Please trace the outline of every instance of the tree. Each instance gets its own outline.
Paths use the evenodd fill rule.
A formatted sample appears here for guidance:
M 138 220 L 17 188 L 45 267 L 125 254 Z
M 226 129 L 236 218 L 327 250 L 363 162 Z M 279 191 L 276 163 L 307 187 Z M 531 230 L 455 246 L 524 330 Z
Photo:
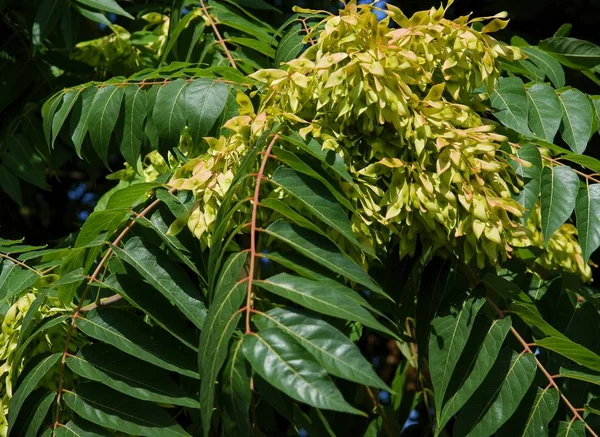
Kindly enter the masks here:
M 67 83 L 42 104 L 40 127 L 26 107 L 4 134 L 0 187 L 19 203 L 22 181 L 45 186 L 43 169 L 76 154 L 91 166 L 122 167 L 109 176 L 116 184 L 104 193 L 77 233 L 54 247 L 24 245 L 22 240 L 0 239 L 0 295 L 2 307 L 3 435 L 274 435 L 428 435 L 479 436 L 598 435 L 600 363 L 598 293 L 592 286 L 591 256 L 600 245 L 600 161 L 585 152 L 598 127 L 597 98 L 567 85 L 564 67 L 582 72 L 596 83 L 600 46 L 568 36 L 567 27 L 535 46 L 517 37 L 508 45 L 489 35 L 507 27 L 506 16 L 445 18 L 447 5 L 408 16 L 390 3 L 385 10 L 351 2 L 337 13 L 301 9 L 276 30 L 255 15 L 274 12 L 269 4 L 258 1 L 175 4 L 169 13 L 144 7 L 127 11 L 112 1 L 75 3 L 65 6 L 44 0 L 32 20 L 32 43 L 44 66 L 57 37 L 74 32 L 70 20 L 91 19 L 111 28 L 110 35 L 75 45 L 65 38 L 73 59 L 108 79 Z M 133 32 L 109 22 L 103 11 L 146 22 Z M 377 370 L 376 346 L 392 349 L 386 368 Z M 37 130 L 49 148 L 31 138 Z

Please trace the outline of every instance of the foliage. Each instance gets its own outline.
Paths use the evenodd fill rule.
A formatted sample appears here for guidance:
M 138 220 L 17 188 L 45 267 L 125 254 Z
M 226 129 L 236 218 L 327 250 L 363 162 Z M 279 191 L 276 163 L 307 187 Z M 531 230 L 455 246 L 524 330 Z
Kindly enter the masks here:
M 71 151 L 92 165 L 106 164 L 115 153 L 125 165 L 109 177 L 118 183 L 102 197 L 75 237 L 54 248 L 28 246 L 17 240 L 0 240 L 0 305 L 2 316 L 3 435 L 142 435 L 146 436 L 225 435 L 424 435 L 485 436 L 598 435 L 600 348 L 595 327 L 600 319 L 598 293 L 591 285 L 594 252 L 600 245 L 600 162 L 585 151 L 599 124 L 598 98 L 568 86 L 563 65 L 596 79 L 600 48 L 562 33 L 534 46 L 519 38 L 506 45 L 489 35 L 508 26 L 504 16 L 447 18 L 444 5 L 409 16 L 390 4 L 385 11 L 350 1 L 338 14 L 302 9 L 277 31 L 254 15 L 271 8 L 261 1 L 202 3 L 195 8 L 176 2 L 171 11 L 145 9 L 127 11 L 113 1 L 85 1 L 58 11 L 44 1 L 31 26 L 34 49 L 51 54 L 58 21 L 78 14 L 111 27 L 111 35 L 71 46 L 73 58 L 111 79 L 66 85 L 43 103 L 40 134 L 50 148 L 36 151 L 23 113 L 4 134 L 0 186 L 19 203 L 22 182 L 46 186 L 43 164 Z M 372 344 L 384 341 L 396 353 L 390 370 L 376 369 Z M 98 10 L 137 18 L 142 30 L 130 31 L 109 22 Z M 404 425 L 415 410 L 423 419 L 413 426 Z

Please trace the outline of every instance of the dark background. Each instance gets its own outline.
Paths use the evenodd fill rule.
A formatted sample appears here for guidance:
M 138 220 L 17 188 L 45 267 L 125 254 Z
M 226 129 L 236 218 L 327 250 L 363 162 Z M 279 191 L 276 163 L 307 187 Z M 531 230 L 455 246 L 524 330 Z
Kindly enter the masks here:
M 62 166 L 57 173 L 48 180 L 51 189 L 47 191 L 28 185 L 23 186 L 23 206 L 18 206 L 0 191 L 0 238 L 24 238 L 28 244 L 56 243 L 70 233 L 76 231 L 92 209 L 99 196 L 115 184 L 104 178 L 108 171 L 102 168 L 92 168 L 73 158 Z M 600 0 L 456 0 L 451 7 L 448 16 L 452 18 L 473 12 L 474 16 L 493 15 L 501 11 L 507 11 L 511 20 L 508 28 L 494 35 L 507 43 L 513 35 L 519 35 L 535 46 L 540 40 L 551 36 L 564 22 L 573 24 L 570 36 L 588 40 L 600 44 L 598 33 L 600 25 Z M 281 10 L 282 14 L 265 14 L 264 19 L 277 28 L 291 13 L 291 8 L 295 5 L 314 8 L 335 10 L 338 1 L 296 0 L 268 0 Z M 597 86 L 578 72 L 567 70 L 567 83 L 591 94 L 599 94 Z M 440 1 L 422 0 L 388 1 L 400 7 L 408 15 L 416 11 L 439 5 Z M 85 29 L 81 29 L 85 40 L 99 37 L 109 32 L 92 22 L 88 22 Z M 11 111 L 22 110 L 21 102 L 17 106 L 0 109 L 0 123 L 13 115 Z M 0 23 L 0 48 L 10 35 L 11 30 Z M 47 94 L 29 95 L 30 100 L 44 100 Z M 117 160 L 113 163 L 113 170 L 119 169 L 122 164 Z M 103 80 L 107 78 L 95 77 L 92 79 Z M 127 8 L 130 3 L 124 2 Z M 127 28 L 126 19 L 123 24 Z

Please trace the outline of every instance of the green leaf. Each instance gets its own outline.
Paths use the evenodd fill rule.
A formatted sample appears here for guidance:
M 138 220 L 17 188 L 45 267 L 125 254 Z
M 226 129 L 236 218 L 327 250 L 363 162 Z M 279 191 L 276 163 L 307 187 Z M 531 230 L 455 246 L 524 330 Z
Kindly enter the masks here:
M 113 249 L 118 256 L 137 270 L 143 278 L 180 310 L 197 328 L 202 328 L 207 312 L 205 305 L 201 300 L 202 296 L 200 291 L 190 279 L 183 269 L 171 261 L 167 255 L 158 249 L 147 244 L 138 237 L 133 237 L 127 241 L 123 249 L 113 245 Z
M 159 293 L 148 284 L 142 281 L 134 274 L 113 274 L 104 281 L 104 285 L 116 293 L 122 296 L 135 307 L 147 314 L 149 318 L 176 338 L 189 347 L 197 351 L 197 336 L 187 324 L 185 320 L 181 315 L 180 311 L 169 302 L 163 295 Z
M 471 333 L 450 380 L 439 418 L 439 429 L 442 430 L 447 422 L 461 409 L 482 383 L 495 362 L 511 325 L 510 318 L 490 320 L 489 316 L 479 315 L 475 321 L 474 328 Z
M 256 285 L 272 293 L 292 301 L 314 311 L 345 320 L 356 321 L 393 337 L 397 337 L 394 333 L 377 321 L 375 317 L 348 295 L 357 293 L 341 285 L 337 287 L 330 286 L 324 287 L 322 282 L 295 276 L 285 273 L 280 273 L 263 280 L 254 280 Z
M 238 37 L 232 37 L 230 36 L 225 39 L 226 42 L 245 47 L 249 48 L 258 52 L 270 58 L 275 58 L 275 50 L 268 42 L 264 41 L 260 41 L 256 39 L 252 38 Z
M 540 195 L 541 183 L 541 175 L 543 167 L 541 155 L 538 148 L 535 144 L 526 144 L 517 151 L 517 156 L 520 161 L 510 160 L 511 165 L 515 170 L 516 174 L 526 183 L 519 193 L 514 197 L 526 210 L 521 220 L 522 223 L 526 223 Z M 525 161 L 530 164 L 527 166 L 521 161 Z
M 563 23 L 555 33 L 554 36 L 557 37 L 568 37 L 572 28 L 572 24 L 568 23 Z
M 550 79 L 555 89 L 561 88 L 565 86 L 565 76 L 563 68 L 557 60 L 542 50 L 535 47 L 522 47 L 521 49 L 536 66 L 543 71 L 543 73 Z
M 95 382 L 79 384 L 73 391 L 64 394 L 64 401 L 74 412 L 86 420 L 128 434 L 152 437 L 164 437 L 171 436 L 176 437 L 189 436 L 173 418 L 161 408 L 151 403 L 131 398 Z
M 559 374 L 563 377 L 574 379 L 587 382 L 593 384 L 600 385 L 600 373 L 592 372 L 584 368 L 579 367 L 572 364 L 569 368 L 563 367 L 560 368 Z
M 125 88 L 125 115 L 124 130 L 120 145 L 120 150 L 126 161 L 130 164 L 132 168 L 136 168 L 138 159 L 140 158 L 140 154 L 143 136 L 143 125 L 147 112 L 147 98 L 145 92 L 141 86 L 134 85 L 130 85 Z
M 4 191 L 13 201 L 20 205 L 22 204 L 22 197 L 20 184 L 16 176 L 11 172 L 7 169 L 5 165 L 0 165 L 0 189 Z
M 34 437 L 38 436 L 45 419 L 56 397 L 56 392 L 49 392 L 44 395 L 37 404 L 30 412 L 29 416 L 26 418 L 24 423 L 27 425 L 27 428 L 22 430 L 17 436 Z
M 229 86 L 221 82 L 204 78 L 193 80 L 185 91 L 185 104 L 187 120 L 191 136 L 198 144 L 203 138 L 208 135 L 216 121 L 222 113 L 226 103 L 229 91 Z
M 341 253 L 334 244 L 315 233 L 280 220 L 278 220 L 270 225 L 264 232 L 288 244 L 301 254 L 313 260 L 334 272 L 350 280 L 366 287 L 370 290 L 391 300 L 387 295 L 369 276 L 359 265 Z
M 43 119 L 43 126 L 44 136 L 48 145 L 50 145 L 52 136 L 52 122 L 56 112 L 58 108 L 62 101 L 63 92 L 62 91 L 52 96 L 50 99 L 45 101 L 42 107 L 41 111 Z
M 5 142 L 8 151 L 4 155 L 4 160 L 3 165 L 10 170 L 12 174 L 24 181 L 45 190 L 49 188 L 46 182 L 45 172 L 45 165 L 42 159 L 37 153 L 24 135 L 10 135 Z
M 579 186 L 579 180 L 577 175 L 570 167 L 562 166 L 555 167 L 545 167 L 542 172 L 541 183 L 541 206 L 542 232 L 545 244 L 548 244 L 549 239 L 554 233 L 571 215 L 575 207 L 575 202 Z
M 38 274 L 30 270 L 16 268 L 9 271 L 3 281 L 0 281 L 0 304 L 15 296 L 17 296 L 24 290 L 30 287 L 38 280 L 39 276 Z
M 347 403 L 338 389 L 328 376 L 326 370 L 315 360 L 311 354 L 307 351 L 290 336 L 277 328 L 273 328 L 257 333 L 248 334 L 244 338 L 242 349 L 244 354 L 254 370 L 269 383 L 292 398 L 296 400 L 318 408 L 355 414 L 364 415 L 364 413 Z
M 429 344 L 429 366 L 435 398 L 435 404 L 439 406 L 443 405 L 443 401 L 454 370 L 458 362 L 462 352 L 467 342 L 477 314 L 485 301 L 484 297 L 472 296 L 466 299 L 461 294 L 454 301 L 443 307 L 432 321 Z
M 154 366 L 122 352 L 114 347 L 100 343 L 84 346 L 75 356 L 69 356 L 66 361 L 69 368 L 78 375 L 84 378 L 101 383 L 115 390 L 138 399 L 151 402 L 184 406 L 190 408 L 199 408 L 201 404 L 182 390 L 172 379 L 169 374 Z
M 147 193 L 156 188 L 161 186 L 161 184 L 154 182 L 141 182 L 139 183 L 135 183 L 118 190 L 111 194 L 106 203 L 106 210 L 113 210 L 121 208 L 127 208 L 128 210 L 136 206 L 147 199 Z
M 88 127 L 92 144 L 98 155 L 105 164 L 107 162 L 108 149 L 112 132 L 115 127 L 119 115 L 121 103 L 124 93 L 123 88 L 115 85 L 108 85 L 98 89 L 91 104 L 88 116 L 92 122 L 88 122 Z
M 519 354 L 509 349 L 504 349 L 484 381 L 459 414 L 454 427 L 454 437 L 467 436 L 471 437 L 490 436 L 500 428 L 512 415 L 517 409 L 521 401 L 529 389 L 535 375 L 537 366 L 534 355 L 529 353 Z
M 252 395 L 251 388 L 250 369 L 242 351 L 243 340 L 241 338 L 231 347 L 227 363 L 221 377 L 222 388 L 221 390 L 222 408 L 223 406 L 222 419 L 223 435 L 234 435 L 242 437 L 246 437 L 250 435 L 250 428 L 249 413 Z
M 91 8 L 123 16 L 134 20 L 134 17 L 123 9 L 116 1 L 112 0 L 76 0 L 80 3 Z
M 72 7 L 80 14 L 88 19 L 97 23 L 106 25 L 107 27 L 111 25 L 110 21 L 103 13 L 97 12 L 93 12 L 75 5 Z
M 118 209 L 109 209 L 101 211 L 92 212 L 85 222 L 78 235 L 75 243 L 75 247 L 83 247 L 88 245 L 96 240 L 103 233 L 103 237 L 99 244 L 107 240 L 112 234 L 129 216 L 129 210 L 124 208 L 120 208 Z
M 590 350 L 579 344 L 574 342 L 564 336 L 562 337 L 547 337 L 536 341 L 535 344 L 540 347 L 546 348 L 570 359 L 580 365 L 595 371 L 600 372 L 600 356 Z
M 569 89 L 559 94 L 559 99 L 562 109 L 562 121 L 560 129 L 563 139 L 575 153 L 583 154 L 586 149 L 589 140 L 593 132 L 593 127 L 595 116 L 591 104 L 586 95 L 576 89 Z
M 531 327 L 541 331 L 547 335 L 559 337 L 564 337 L 564 335 L 544 319 L 534 304 L 530 304 L 519 302 L 512 302 L 509 308 L 511 313 L 518 315 L 521 319 Z
M 55 437 L 110 437 L 114 436 L 110 432 L 99 426 L 83 420 L 79 418 L 77 418 L 70 421 L 64 426 L 58 427 L 55 431 Z
M 31 34 L 33 46 L 36 47 L 41 44 L 55 27 L 63 12 L 65 5 L 61 0 L 43 0 L 42 1 L 37 9 L 33 22 L 33 26 Z
M 87 335 L 91 337 L 109 344 L 126 353 L 167 370 L 173 371 L 194 378 L 199 378 L 193 360 L 193 356 L 190 349 L 183 349 L 176 346 L 172 341 L 169 335 L 159 329 L 151 327 L 138 318 L 132 313 L 120 310 L 105 308 L 96 308 L 89 313 L 86 318 L 77 318 L 76 323 L 77 327 Z
M 218 374 L 226 359 L 230 339 L 242 314 L 238 310 L 245 297 L 248 286 L 246 281 L 240 281 L 240 277 L 246 264 L 247 252 L 242 252 L 230 256 L 220 275 L 211 304 L 200 336 L 199 350 L 200 396 L 202 403 L 201 413 L 204 432 L 205 437 L 209 434 L 215 394 L 215 386 Z
M 389 390 L 388 386 L 381 380 L 356 345 L 349 340 L 345 335 L 328 323 L 315 317 L 290 309 L 276 308 L 252 318 L 262 332 L 270 328 L 278 328 L 292 337 L 314 356 L 317 361 L 332 375 L 365 385 L 385 390 Z
M 558 422 L 558 429 L 556 437 L 586 437 L 585 425 L 583 421 L 575 420 L 577 421 L 563 422 Z
M 300 53 L 304 47 L 303 36 L 301 32 L 302 25 L 298 23 L 291 27 L 285 35 L 281 39 L 277 47 L 275 55 L 274 66 L 278 68 L 281 64 L 295 59 Z
M 557 58 L 563 64 L 572 68 L 581 69 L 588 69 L 600 64 L 600 47 L 588 41 L 567 37 L 554 37 L 540 41 L 539 48 Z
M 595 172 L 600 172 L 600 161 L 597 159 L 587 155 L 580 155 L 572 153 L 566 154 L 561 156 L 560 159 L 576 163 Z
M 274 197 L 265 198 L 260 200 L 260 206 L 263 207 L 268 208 L 280 214 L 285 219 L 311 231 L 315 232 L 328 238 L 326 231 L 309 219 L 289 206 L 289 202 L 285 202 Z
M 325 186 L 317 181 L 293 170 L 282 166 L 276 169 L 271 178 L 271 180 L 282 187 L 286 192 L 290 194 L 300 202 L 304 208 L 311 212 L 314 216 L 346 238 L 350 242 L 360 249 L 369 250 L 361 244 L 353 233 L 351 224 L 347 213 L 331 194 Z
M 70 125 L 70 134 L 77 154 L 79 158 L 82 158 L 81 151 L 83 142 L 88 131 L 90 118 L 90 112 L 92 104 L 99 89 L 95 87 L 88 87 L 82 92 L 81 97 L 77 102 L 71 116 Z
M 495 110 L 494 115 L 503 125 L 525 135 L 532 135 L 527 124 L 528 114 L 528 100 L 524 85 L 521 79 L 517 77 L 511 77 L 507 78 L 500 78 L 497 86 L 490 96 L 490 103 Z
M 548 85 L 544 84 L 535 84 L 526 90 L 529 101 L 529 112 L 528 116 L 529 126 L 535 135 L 552 143 L 561 123 L 561 104 L 557 95 L 554 89 Z
M 53 147 L 56 139 L 64 123 L 75 104 L 79 96 L 82 92 L 84 88 L 79 88 L 81 89 L 68 91 L 64 95 L 63 93 L 62 104 L 58 110 L 55 114 L 52 120 L 52 134 L 51 139 L 50 146 Z
M 592 184 L 580 188 L 577 195 L 576 204 L 575 208 L 578 237 L 583 253 L 584 262 L 587 262 L 592 254 L 600 245 L 600 184 Z
M 8 424 L 8 433 L 9 435 L 21 408 L 26 399 L 46 375 L 51 368 L 58 363 L 59 359 L 62 357 L 62 353 L 55 353 L 39 361 L 25 376 L 10 400 L 7 418 Z
M 538 387 L 535 400 L 526 422 L 524 430 L 522 435 L 525 437 L 537 437 L 541 435 L 548 435 L 548 425 L 556 413 L 559 402 L 559 393 L 554 387 L 546 387 L 544 390 Z
M 172 145 L 179 142 L 180 136 L 185 124 L 185 110 L 186 112 L 185 93 L 186 81 L 182 79 L 178 79 L 161 86 L 158 91 L 153 109 L 153 113 L 152 117 L 155 124 L 159 131 L 160 137 L 168 139 Z

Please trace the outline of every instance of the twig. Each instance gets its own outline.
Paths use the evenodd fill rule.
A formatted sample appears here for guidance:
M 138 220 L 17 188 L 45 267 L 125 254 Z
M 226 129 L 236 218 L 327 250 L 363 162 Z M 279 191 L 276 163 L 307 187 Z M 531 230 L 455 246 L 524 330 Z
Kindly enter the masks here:
M 252 289 L 255 267 L 255 260 L 257 256 L 256 245 L 256 239 L 257 225 L 256 227 L 257 214 L 259 203 L 259 195 L 261 183 L 270 153 L 275 143 L 280 136 L 276 133 L 268 146 L 264 155 L 258 172 L 256 175 L 256 179 L 257 177 L 253 199 L 253 204 L 251 217 L 250 246 L 250 259 L 245 311 L 246 309 L 246 334 L 251 333 L 250 322 L 250 318 L 252 306 Z
M 45 275 L 34 268 L 21 261 L 6 254 L 2 253 L 0 253 L 0 258 L 3 258 L 8 260 L 14 263 L 15 264 L 30 270 L 35 273 L 41 277 Z
M 88 312 L 100 306 L 103 306 L 111 304 L 116 302 L 122 299 L 121 295 L 116 294 L 114 295 L 100 299 L 100 301 L 98 302 L 94 302 L 80 309 L 80 312 Z
M 214 32 L 220 45 L 221 45 L 230 63 L 233 68 L 237 69 L 236 64 L 232 56 L 218 30 L 214 21 L 210 15 L 205 5 L 203 0 L 200 0 L 200 5 Z
M 65 342 L 59 375 L 59 380 L 57 392 L 57 396 L 55 418 L 53 429 L 55 429 L 59 426 L 60 406 L 63 391 L 66 391 L 63 387 L 64 375 L 65 366 L 72 334 L 76 326 L 75 321 L 82 310 L 82 305 L 89 292 L 91 284 L 95 281 L 101 270 L 108 259 L 113 252 L 112 247 L 109 247 L 105 254 L 91 276 L 86 287 L 72 316 L 71 325 L 70 323 Z M 135 217 L 112 242 L 113 247 L 118 245 L 131 229 L 136 222 Z M 162 200 L 156 199 L 141 212 L 137 217 L 143 217 L 158 205 Z M 177 190 L 172 188 L 168 193 L 172 193 Z
M 370 398 L 373 403 L 376 410 L 378 410 L 381 416 L 384 427 L 389 437 L 394 437 L 394 433 L 393 433 L 389 423 L 388 422 L 384 411 L 376 397 L 374 395 L 370 387 L 366 386 L 365 387 L 365 388 Z

